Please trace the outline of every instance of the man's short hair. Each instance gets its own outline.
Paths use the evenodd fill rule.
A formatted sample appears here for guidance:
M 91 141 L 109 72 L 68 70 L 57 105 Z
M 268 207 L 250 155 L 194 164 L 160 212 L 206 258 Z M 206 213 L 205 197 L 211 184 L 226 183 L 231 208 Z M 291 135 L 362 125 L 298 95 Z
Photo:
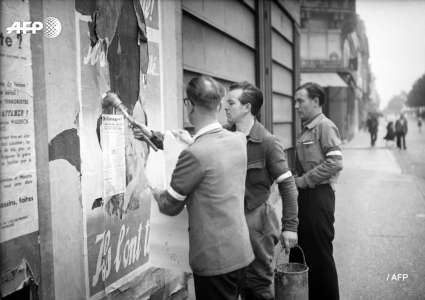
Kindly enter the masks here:
M 257 115 L 263 103 L 263 95 L 260 89 L 259 90 L 256 86 L 246 81 L 242 81 L 244 82 L 239 82 L 231 84 L 229 88 L 230 91 L 238 89 L 242 89 L 242 93 L 240 97 L 239 96 L 239 101 L 243 104 L 251 103 L 251 112 L 254 116 Z
M 186 93 L 189 100 L 193 102 L 193 104 L 202 107 L 207 110 L 212 111 L 216 110 L 220 103 L 222 98 L 225 93 L 225 88 L 219 83 L 215 80 L 209 76 L 201 76 L 192 78 L 188 84 L 186 89 Z
M 317 97 L 319 100 L 319 105 L 322 106 L 324 105 L 325 101 L 325 94 L 324 90 L 319 84 L 312 82 L 307 82 L 297 88 L 296 91 L 298 91 L 304 89 L 306 90 L 309 97 L 313 99 L 315 97 Z

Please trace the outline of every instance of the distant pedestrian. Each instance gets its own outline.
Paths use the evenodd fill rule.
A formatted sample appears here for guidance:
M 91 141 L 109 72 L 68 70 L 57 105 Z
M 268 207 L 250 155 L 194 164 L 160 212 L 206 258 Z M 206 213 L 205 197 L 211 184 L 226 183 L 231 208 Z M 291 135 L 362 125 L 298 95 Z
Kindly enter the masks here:
M 403 149 L 406 150 L 406 143 L 405 139 L 408 129 L 408 123 L 404 115 L 405 114 L 400 114 L 400 118 L 396 121 L 395 126 L 396 140 L 397 146 L 399 149 Z
M 386 129 L 387 131 L 385 136 L 384 137 L 384 138 L 386 142 L 386 147 L 388 144 L 388 142 L 393 141 L 394 141 L 395 137 L 394 122 L 391 121 L 387 124 Z
M 308 276 L 309 288 L 309 300 L 319 299 L 334 300 L 339 299 L 339 292 L 337 272 L 333 256 L 334 223 L 335 201 L 334 184 L 343 165 L 343 155 L 341 149 L 341 141 L 339 131 L 335 124 L 322 113 L 322 107 L 325 101 L 325 94 L 323 89 L 320 85 L 313 83 L 307 83 L 296 89 L 295 100 L 295 107 L 302 122 L 302 134 L 297 138 L 296 153 L 297 176 L 295 180 L 299 191 L 298 203 L 299 207 L 299 227 L 298 231 L 299 243 L 305 253 L 306 262 L 309 268 Z
M 366 122 L 368 130 L 370 134 L 371 140 L 371 146 L 374 147 L 376 142 L 378 129 L 379 123 L 378 118 L 376 114 L 370 113 Z
M 418 117 L 418 123 L 417 121 L 419 133 L 421 133 L 422 121 L 421 117 Z

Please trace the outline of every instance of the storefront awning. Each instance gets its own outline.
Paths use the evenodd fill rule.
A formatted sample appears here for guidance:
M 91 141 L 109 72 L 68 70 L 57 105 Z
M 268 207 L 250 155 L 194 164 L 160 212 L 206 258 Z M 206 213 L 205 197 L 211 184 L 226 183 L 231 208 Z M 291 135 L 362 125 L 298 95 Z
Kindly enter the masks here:
M 346 87 L 348 86 L 341 78 L 338 74 L 334 73 L 301 73 L 301 84 L 303 84 L 307 82 L 314 82 L 324 87 Z

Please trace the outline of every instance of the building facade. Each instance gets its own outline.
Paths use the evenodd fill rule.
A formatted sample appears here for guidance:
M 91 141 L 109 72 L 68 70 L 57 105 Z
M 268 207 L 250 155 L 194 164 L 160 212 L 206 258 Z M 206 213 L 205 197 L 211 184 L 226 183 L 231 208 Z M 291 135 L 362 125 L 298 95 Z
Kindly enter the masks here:
M 370 94 L 371 72 L 369 62 L 369 53 L 368 42 L 364 24 L 356 14 L 355 1 L 351 0 L 338 1 L 326 0 L 319 1 L 303 0 L 301 4 L 301 83 L 312 81 L 319 83 L 326 89 L 327 101 L 323 111 L 336 123 L 344 139 L 351 139 L 359 127 L 361 122 L 365 118 L 364 114 L 366 103 L 370 102 Z
M 272 0 L 178 0 L 64 1 L 42 0 L 20 1 L 6 0 L 1 2 L 2 49 L 1 98 L 2 110 L 11 112 L 2 114 L 2 140 L 16 139 L 27 146 L 32 162 L 18 161 L 16 156 L 2 155 L 2 221 L 0 246 L 1 296 L 7 296 L 19 290 L 23 283 L 33 287 L 31 291 L 41 299 L 129 299 L 146 297 L 164 289 L 168 297 L 184 284 L 186 273 L 171 271 L 149 265 L 151 251 L 169 251 L 166 245 L 154 245 L 151 237 L 152 209 L 148 182 L 162 181 L 164 164 L 156 153 L 143 142 L 135 141 L 125 121 L 117 110 L 107 111 L 102 102 L 103 94 L 109 90 L 116 92 L 132 117 L 158 131 L 191 127 L 186 118 L 183 105 L 185 84 L 194 76 L 202 74 L 210 75 L 227 86 L 232 82 L 247 80 L 259 86 L 264 92 L 265 102 L 259 117 L 262 123 L 279 137 L 286 149 L 294 145 L 297 126 L 292 96 L 299 81 L 299 33 L 300 7 L 298 1 Z M 61 24 L 54 24 L 53 31 L 21 35 L 5 31 L 15 21 L 43 21 L 48 17 L 55 17 Z M 18 152 L 18 143 L 2 143 L 2 151 Z M 105 142 L 109 138 L 120 139 L 113 147 Z M 24 180 L 30 177 L 23 187 L 9 182 Z M 48 37 L 52 32 L 59 33 L 54 38 Z
M 260 117 L 263 123 L 281 139 L 286 148 L 294 145 L 295 121 L 292 100 L 293 91 L 297 83 L 298 54 L 297 47 L 299 36 L 297 28 L 299 21 L 299 5 L 294 1 L 235 1 L 183 0 L 181 4 L 182 16 L 182 46 L 183 82 L 187 83 L 194 75 L 206 74 L 214 77 L 226 86 L 235 81 L 248 81 L 254 83 L 263 90 L 265 97 L 265 103 Z M 225 121 L 223 113 L 221 120 Z

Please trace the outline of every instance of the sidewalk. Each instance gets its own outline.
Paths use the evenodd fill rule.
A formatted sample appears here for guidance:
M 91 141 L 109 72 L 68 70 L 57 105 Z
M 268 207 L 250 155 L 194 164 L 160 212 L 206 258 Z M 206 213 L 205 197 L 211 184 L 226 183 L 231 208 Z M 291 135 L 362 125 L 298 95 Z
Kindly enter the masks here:
M 385 148 L 382 139 L 382 129 L 376 147 L 371 148 L 368 132 L 358 132 L 354 139 L 344 146 L 344 167 L 336 187 L 336 214 L 334 251 L 339 277 L 341 299 L 419 299 L 425 295 L 425 228 L 425 180 L 413 175 L 403 173 L 394 155 L 393 150 Z M 393 274 L 408 274 L 405 280 L 391 280 Z

